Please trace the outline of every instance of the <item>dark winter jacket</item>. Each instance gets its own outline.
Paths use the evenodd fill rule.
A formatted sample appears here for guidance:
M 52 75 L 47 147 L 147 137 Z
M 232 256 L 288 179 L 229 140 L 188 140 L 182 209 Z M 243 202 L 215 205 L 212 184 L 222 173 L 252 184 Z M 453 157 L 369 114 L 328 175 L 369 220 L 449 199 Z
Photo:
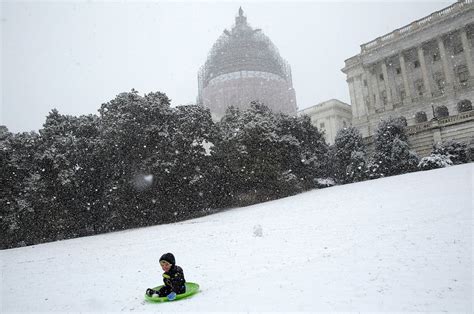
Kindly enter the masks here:
M 169 271 L 164 273 L 163 274 L 163 281 L 166 287 L 170 288 L 174 293 L 180 294 L 185 292 L 185 281 L 184 274 L 182 268 L 176 265 L 173 265 Z

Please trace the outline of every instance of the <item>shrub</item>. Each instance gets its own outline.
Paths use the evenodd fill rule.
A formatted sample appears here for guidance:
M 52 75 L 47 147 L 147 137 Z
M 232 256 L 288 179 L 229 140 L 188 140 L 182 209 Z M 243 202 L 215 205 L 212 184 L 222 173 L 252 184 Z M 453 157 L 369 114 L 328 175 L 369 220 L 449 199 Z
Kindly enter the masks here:
M 419 160 L 415 153 L 410 151 L 408 143 L 407 144 L 408 137 L 405 130 L 405 120 L 403 117 L 395 118 L 391 117 L 386 120 L 382 120 L 379 124 L 375 133 L 374 153 L 368 164 L 369 176 L 370 179 L 407 173 L 415 170 Z
M 451 140 L 445 142 L 436 144 L 433 148 L 432 154 L 437 154 L 447 156 L 451 160 L 453 164 L 460 164 L 468 162 L 467 144 L 465 143 L 458 142 Z
M 358 152 L 365 156 L 365 150 L 361 134 L 355 127 L 351 127 L 347 128 L 344 128 L 338 131 L 336 136 L 334 145 L 332 146 L 333 164 L 334 169 L 333 170 L 334 176 L 338 183 L 346 183 L 353 182 L 352 177 L 350 174 L 354 169 L 352 169 L 350 173 L 346 168 L 351 164 L 358 164 L 361 160 L 353 161 L 353 153 Z
M 408 123 L 406 117 L 402 116 L 398 117 L 398 118 L 400 122 L 404 127 L 408 126 Z
M 366 180 L 368 177 L 368 169 L 367 162 L 365 157 L 365 153 L 362 151 L 353 151 L 351 155 L 351 163 L 347 166 L 346 171 L 347 175 L 351 182 L 358 182 Z
M 468 148 L 467 151 L 467 155 L 469 156 L 467 156 L 469 161 L 474 161 L 474 145 L 471 144 Z
M 419 161 L 418 168 L 421 170 L 429 170 L 447 167 L 447 166 L 451 166 L 453 164 L 449 157 L 445 155 L 437 154 L 431 154 L 430 156 L 424 157 Z

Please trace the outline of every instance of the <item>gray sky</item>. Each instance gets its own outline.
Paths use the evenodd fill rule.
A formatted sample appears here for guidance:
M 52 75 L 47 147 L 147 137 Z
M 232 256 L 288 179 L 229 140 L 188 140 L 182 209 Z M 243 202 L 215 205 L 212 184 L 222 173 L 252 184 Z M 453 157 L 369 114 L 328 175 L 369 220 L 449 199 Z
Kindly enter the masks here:
M 197 71 L 204 62 L 213 44 L 225 28 L 230 29 L 241 5 L 251 27 L 262 29 L 290 64 L 299 110 L 332 98 L 349 103 L 349 94 L 345 76 L 340 70 L 344 65 L 344 60 L 360 52 L 360 45 L 450 5 L 453 1 L 418 1 L 404 2 L 372 1 L 368 2 L 344 1 L 332 2 L 310 1 L 259 1 L 182 1 L 178 2 L 152 1 L 135 2 L 121 1 L 1 1 L 1 103 L 0 122 L 14 132 L 37 130 L 42 126 L 49 111 L 55 107 L 62 114 L 96 114 L 101 104 L 112 99 L 119 93 L 136 89 L 141 95 L 154 91 L 164 92 L 171 98 L 173 106 L 195 102 L 197 94 Z

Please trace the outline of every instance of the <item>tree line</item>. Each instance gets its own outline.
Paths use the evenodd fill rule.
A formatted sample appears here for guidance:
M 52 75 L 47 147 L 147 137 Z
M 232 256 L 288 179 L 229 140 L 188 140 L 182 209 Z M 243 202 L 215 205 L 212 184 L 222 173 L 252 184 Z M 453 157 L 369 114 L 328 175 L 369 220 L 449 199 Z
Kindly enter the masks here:
M 403 119 L 395 118 L 381 122 L 375 138 L 375 153 L 368 157 L 360 133 L 354 128 L 343 129 L 337 135 L 335 144 L 330 146 L 325 142 L 323 134 L 312 124 L 308 116 L 297 117 L 274 113 L 261 103 L 253 101 L 248 110 L 240 110 L 230 107 L 220 122 L 213 122 L 209 110 L 197 105 L 171 107 L 169 97 L 159 92 L 140 95 L 133 89 L 102 105 L 98 115 L 69 116 L 52 109 L 39 132 L 12 133 L 4 126 L 0 127 L 1 243 L 2 249 L 177 221 L 205 215 L 227 208 L 252 204 L 275 199 L 334 184 L 342 184 L 465 162 L 469 159 L 465 145 L 457 143 L 438 147 L 431 159 L 421 162 L 415 154 L 409 150 Z

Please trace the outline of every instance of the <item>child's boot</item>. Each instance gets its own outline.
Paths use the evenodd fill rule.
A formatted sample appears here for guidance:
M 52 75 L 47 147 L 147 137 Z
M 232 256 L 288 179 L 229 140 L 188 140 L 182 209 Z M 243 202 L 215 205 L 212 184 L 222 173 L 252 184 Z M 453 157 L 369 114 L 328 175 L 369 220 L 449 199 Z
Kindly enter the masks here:
M 150 296 L 151 298 L 156 292 L 156 291 L 150 288 L 149 287 L 146 291 L 146 295 Z

